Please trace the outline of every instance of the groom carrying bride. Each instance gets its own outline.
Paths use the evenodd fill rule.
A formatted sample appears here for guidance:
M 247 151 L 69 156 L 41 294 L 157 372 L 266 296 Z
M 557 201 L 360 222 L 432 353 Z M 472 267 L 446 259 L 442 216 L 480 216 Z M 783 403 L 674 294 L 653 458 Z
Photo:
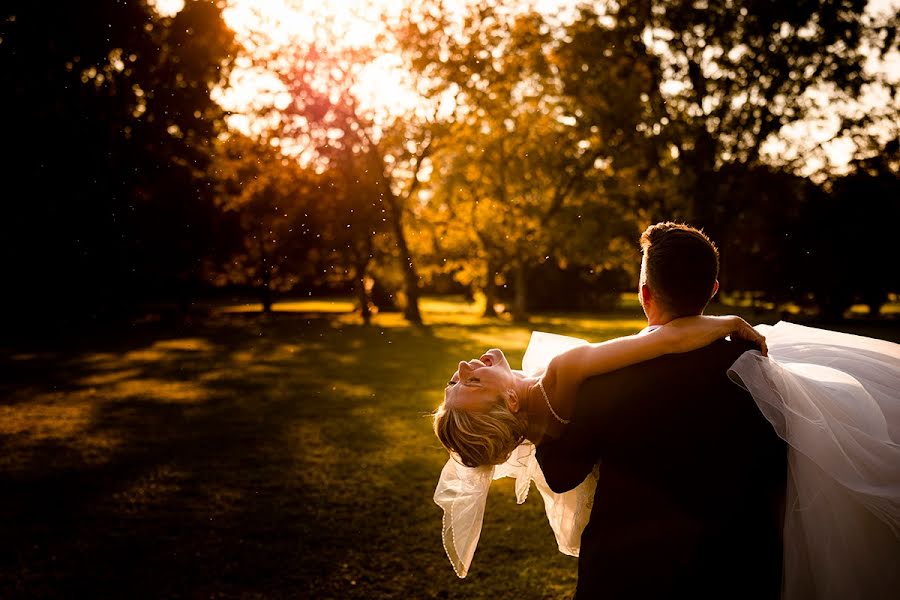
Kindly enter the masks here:
M 534 331 L 519 370 L 513 371 L 500 348 L 491 348 L 479 358 L 460 362 L 444 389 L 444 400 L 434 413 L 433 430 L 449 454 L 433 498 L 444 511 L 441 540 L 457 575 L 466 577 L 480 536 L 486 500 L 492 480 L 514 476 L 517 500 L 523 503 L 533 482 L 544 500 L 545 512 L 561 552 L 579 557 L 576 598 L 781 598 L 785 600 L 895 599 L 900 588 L 900 344 L 784 322 L 752 327 L 741 318 L 700 316 L 717 287 L 718 256 L 715 247 L 698 229 L 664 222 L 649 228 L 642 237 L 641 302 L 650 324 L 642 333 L 597 343 Z
M 559 494 L 577 487 L 599 462 L 599 474 L 591 517 L 581 536 L 576 598 L 779 598 L 782 578 L 782 526 L 787 449 L 748 393 L 728 379 L 727 370 L 751 346 L 743 340 L 722 340 L 690 353 L 672 354 L 587 379 L 579 388 L 570 422 L 559 438 L 539 445 L 536 456 L 550 489 Z M 649 227 L 640 238 L 643 253 L 639 293 L 650 331 L 676 318 L 701 314 L 718 287 L 718 251 L 701 231 L 682 224 L 662 223 Z

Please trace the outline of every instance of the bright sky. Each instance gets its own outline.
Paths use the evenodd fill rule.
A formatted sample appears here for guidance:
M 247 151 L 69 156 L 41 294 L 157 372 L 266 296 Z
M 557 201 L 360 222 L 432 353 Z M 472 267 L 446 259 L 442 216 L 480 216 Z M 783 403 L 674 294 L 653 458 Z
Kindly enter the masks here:
M 372 47 L 380 31 L 382 18 L 396 18 L 411 0 L 229 0 L 223 15 L 227 24 L 235 31 L 239 41 L 246 42 L 249 34 L 255 31 L 265 31 L 276 45 L 321 41 L 324 47 Z M 400 56 L 383 54 L 360 74 L 360 84 L 356 92 L 361 104 L 378 112 L 396 113 L 416 107 L 418 99 L 405 83 Z M 282 85 L 273 77 L 251 67 L 245 62 L 233 70 L 231 86 L 216 99 L 224 106 L 238 114 L 245 110 L 254 103 L 274 103 L 287 102 L 286 97 L 279 98 L 277 91 Z M 578 0 L 519 0 L 518 7 L 533 6 L 539 10 L 548 13 L 575 6 Z M 151 0 L 161 14 L 174 14 L 184 6 L 184 0 Z M 468 0 L 443 0 L 447 10 L 462 12 Z M 249 118 L 237 114 L 232 119 L 232 125 L 245 129 L 251 126 Z
M 316 42 L 323 48 L 369 48 L 376 45 L 376 38 L 381 29 L 381 18 L 397 17 L 404 3 L 387 0 L 230 0 L 223 17 L 243 43 L 250 32 L 265 31 L 271 38 L 272 45 L 278 47 Z M 395 113 L 416 106 L 416 97 L 401 84 L 402 77 L 401 62 L 399 56 L 383 53 L 359 75 L 360 83 L 355 93 L 363 105 L 381 113 Z M 232 86 L 220 97 L 220 102 L 229 109 L 239 113 L 256 102 L 288 103 L 288 99 L 277 91 L 284 88 L 276 79 L 263 71 L 239 64 L 233 75 Z M 251 126 L 250 118 L 237 115 L 232 124 L 243 129 Z
M 328 47 L 340 46 L 365 47 L 372 46 L 379 31 L 382 15 L 395 18 L 410 0 L 228 0 L 224 18 L 241 42 L 246 42 L 253 31 L 265 31 L 275 44 L 307 43 L 318 39 Z M 405 85 L 400 57 L 384 53 L 361 74 L 359 88 L 355 91 L 361 102 L 379 113 L 396 113 L 416 107 L 416 95 Z M 242 130 L 252 129 L 252 118 L 239 114 L 255 103 L 273 105 L 287 102 L 287 98 L 279 95 L 280 83 L 272 76 L 251 67 L 248 61 L 238 63 L 232 74 L 232 85 L 216 98 L 222 105 L 236 113 L 230 124 Z M 833 137 L 840 122 L 832 106 L 822 106 L 821 117 L 785 129 L 782 140 L 775 140 L 764 146 L 767 152 L 788 157 L 802 151 L 802 146 L 812 140 L 814 144 Z M 832 141 L 826 149 L 830 162 L 839 168 L 846 163 L 853 151 L 852 141 L 845 139 Z M 572 9 L 580 0 L 519 0 L 521 8 L 532 5 L 543 12 L 549 13 Z M 900 0 L 871 0 L 866 10 L 873 14 L 889 14 L 900 10 Z M 871 61 L 870 69 L 888 72 L 895 79 L 900 79 L 900 56 L 896 53 L 881 64 Z M 183 7 L 184 0 L 152 0 L 161 14 L 173 14 Z M 863 105 L 875 106 L 891 101 L 873 90 L 863 101 Z M 449 10 L 461 11 L 467 0 L 444 0 Z M 813 172 L 822 167 L 821 163 L 810 162 L 805 172 Z

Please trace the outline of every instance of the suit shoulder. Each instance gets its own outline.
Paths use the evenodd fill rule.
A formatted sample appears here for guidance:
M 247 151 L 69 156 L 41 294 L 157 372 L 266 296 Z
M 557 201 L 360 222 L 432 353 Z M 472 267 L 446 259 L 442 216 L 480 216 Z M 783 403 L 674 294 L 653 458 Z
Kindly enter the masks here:
M 747 351 L 758 350 L 757 346 L 745 340 L 741 339 L 729 340 L 725 339 L 721 339 L 714 342 L 708 346 L 697 351 L 708 355 L 720 357 L 720 361 L 732 363 L 740 356 Z
M 589 394 L 593 395 L 605 389 L 615 390 L 620 393 L 624 390 L 632 390 L 638 393 L 648 385 L 676 377 L 683 377 L 689 374 L 701 375 L 719 373 L 723 375 L 739 356 L 747 351 L 757 349 L 751 344 L 743 340 L 732 341 L 723 339 L 718 340 L 707 346 L 690 352 L 666 355 L 607 373 L 596 375 L 589 378 L 582 384 L 578 394 Z

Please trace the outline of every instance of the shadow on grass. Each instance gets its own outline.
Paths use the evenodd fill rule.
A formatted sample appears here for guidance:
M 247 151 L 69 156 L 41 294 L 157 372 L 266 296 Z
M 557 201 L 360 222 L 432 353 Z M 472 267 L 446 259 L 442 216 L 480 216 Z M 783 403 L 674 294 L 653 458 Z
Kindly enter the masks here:
M 440 512 L 430 499 L 445 454 L 434 439 L 427 415 L 439 401 L 443 384 L 458 359 L 474 355 L 505 336 L 520 356 L 528 333 L 500 322 L 466 326 L 440 325 L 418 329 L 395 325 L 363 327 L 332 316 L 294 314 L 265 318 L 252 315 L 227 315 L 180 327 L 158 324 L 74 343 L 16 348 L 0 356 L 3 373 L 0 436 L 4 451 L 0 461 L 0 526 L 0 597 L 257 597 L 272 598 L 487 597 L 515 590 L 521 598 L 553 596 L 546 569 L 523 578 L 521 569 L 541 556 L 511 564 L 503 557 L 510 526 L 526 527 L 563 574 L 555 581 L 571 584 L 575 563 L 558 558 L 547 527 L 540 522 L 540 501 L 514 513 L 511 488 L 488 507 L 499 517 L 485 527 L 484 568 L 492 563 L 492 581 L 456 580 L 440 546 Z

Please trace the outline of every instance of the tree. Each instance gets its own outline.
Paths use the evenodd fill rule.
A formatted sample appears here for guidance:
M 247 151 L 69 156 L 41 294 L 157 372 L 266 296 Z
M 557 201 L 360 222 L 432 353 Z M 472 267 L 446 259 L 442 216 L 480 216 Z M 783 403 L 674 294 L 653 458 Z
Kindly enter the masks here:
M 562 265 L 568 260 L 558 252 L 561 245 L 571 246 L 579 238 L 571 233 L 579 228 L 583 211 L 562 209 L 603 205 L 604 197 L 594 194 L 600 154 L 584 136 L 561 93 L 560 75 L 552 57 L 557 46 L 551 26 L 538 13 L 507 11 L 501 3 L 485 0 L 470 4 L 458 23 L 436 3 L 427 3 L 410 10 L 397 36 L 412 69 L 430 84 L 425 96 L 452 104 L 448 139 L 435 154 L 435 215 L 461 224 L 469 233 L 472 247 L 479 250 L 469 258 L 482 261 L 488 315 L 493 307 L 493 284 L 500 272 L 509 270 L 515 294 L 512 309 L 514 318 L 527 317 L 529 269 L 550 259 Z M 590 240 L 594 256 L 606 249 L 608 239 Z M 455 228 L 450 224 L 442 226 L 447 233 Z
M 789 124 L 804 120 L 815 108 L 810 92 L 827 86 L 831 100 L 857 97 L 867 78 L 863 70 L 864 10 L 867 0 L 832 0 L 772 5 L 767 2 L 730 3 L 714 1 L 702 5 L 668 2 L 647 2 L 631 18 L 644 17 L 652 48 L 661 59 L 662 79 L 666 84 L 665 105 L 673 140 L 681 162 L 687 166 L 681 173 L 681 185 L 689 202 L 686 214 L 700 224 L 715 229 L 734 209 L 717 202 L 715 173 L 722 164 L 735 163 L 752 165 L 760 163 L 763 144 Z
M 8 120 L 7 136 L 15 143 L 4 164 L 6 180 L 20 182 L 19 193 L 8 194 L 1 246 L 19 295 L 4 299 L 17 309 L 54 310 L 84 316 L 119 310 L 146 297 L 186 294 L 199 277 L 202 258 L 211 243 L 214 208 L 207 167 L 214 138 L 223 130 L 223 110 L 210 98 L 211 89 L 225 83 L 233 48 L 232 34 L 222 21 L 217 2 L 191 1 L 173 18 L 160 18 L 147 2 L 98 1 L 86 5 L 67 3 L 47 5 L 16 1 L 5 3 L 0 16 L 0 68 L 10 83 L 0 101 Z M 54 299 L 62 290 L 77 290 L 63 306 Z
M 369 169 L 373 161 L 369 156 L 347 151 L 331 152 L 330 168 L 322 177 L 322 199 L 314 209 L 322 248 L 318 262 L 319 270 L 340 281 L 350 282 L 356 295 L 361 317 L 366 325 L 370 323 L 373 303 L 380 308 L 370 292 L 376 281 L 372 268 L 375 261 L 386 259 L 389 254 L 387 242 L 396 232 L 384 216 L 381 199 L 383 181 L 380 173 Z M 416 324 L 415 316 L 407 312 L 407 319 Z
M 889 257 L 897 256 L 896 244 L 889 227 L 900 221 L 900 172 L 897 168 L 900 157 L 897 141 L 886 144 L 882 155 L 854 162 L 850 172 L 832 182 L 830 195 L 827 200 L 812 208 L 808 221 L 811 225 L 809 235 L 819 243 L 810 244 L 806 290 L 812 293 L 825 318 L 834 321 L 842 319 L 845 312 L 854 302 L 867 305 L 872 316 L 878 315 L 890 292 L 900 291 L 900 278 Z
M 641 0 L 582 8 L 580 16 L 567 27 L 566 42 L 558 49 L 565 92 L 573 104 L 572 114 L 596 133 L 592 143 L 606 147 L 603 153 L 615 175 L 632 170 L 644 184 L 636 195 L 634 183 L 606 182 L 637 209 L 647 211 L 647 220 L 682 219 L 704 228 L 721 245 L 724 286 L 765 290 L 776 296 L 790 292 L 798 296 L 803 285 L 784 257 L 800 252 L 805 256 L 825 256 L 807 231 L 808 223 L 829 212 L 827 196 L 798 173 L 806 166 L 766 149 L 768 143 L 781 141 L 790 127 L 824 115 L 822 109 L 840 114 L 835 136 L 852 135 L 865 157 L 878 155 L 863 133 L 896 121 L 896 107 L 869 111 L 848 110 L 877 77 L 863 68 L 867 58 L 896 49 L 896 16 L 876 22 L 864 12 L 865 0 L 836 0 L 782 4 L 710 0 L 688 3 L 665 0 Z M 882 82 L 896 99 L 896 83 Z M 815 148 L 800 153 L 800 160 L 806 160 Z
M 735 211 L 715 193 L 720 184 L 717 175 L 723 165 L 736 164 L 750 168 L 764 162 L 763 145 L 780 134 L 786 125 L 803 121 L 817 110 L 816 94 L 827 94 L 831 102 L 856 98 L 870 77 L 864 72 L 865 45 L 871 41 L 864 14 L 865 0 L 807 1 L 776 5 L 765 1 L 731 2 L 716 0 L 688 3 L 665 0 L 643 0 L 635 2 L 609 4 L 599 11 L 588 7 L 568 29 L 571 42 L 561 50 L 567 65 L 568 88 L 590 122 L 599 124 L 608 140 L 617 136 L 633 137 L 643 141 L 646 168 L 668 163 L 678 181 L 672 197 L 682 200 L 661 206 L 663 212 L 715 230 Z M 593 97 L 583 92 L 602 89 L 614 88 L 626 100 L 617 103 L 612 93 Z M 619 122 L 615 129 L 603 125 Z
M 219 185 L 219 203 L 226 217 L 233 216 L 237 226 L 237 242 L 227 259 L 211 266 L 210 274 L 217 285 L 248 285 L 259 291 L 264 313 L 270 312 L 275 293 L 315 287 L 354 289 L 362 318 L 368 325 L 372 315 L 368 286 L 371 264 L 384 244 L 381 240 L 387 233 L 378 202 L 377 177 L 367 176 L 365 159 L 352 153 L 333 152 L 327 171 L 320 173 L 308 165 L 303 167 L 294 156 L 287 155 L 269 140 L 234 134 L 224 143 L 214 169 Z
M 315 227 L 309 214 L 315 204 L 312 197 L 315 184 L 297 163 L 264 141 L 235 134 L 224 142 L 213 168 L 219 189 L 218 200 L 226 218 L 234 217 L 237 242 L 224 261 L 210 265 L 210 275 L 216 285 L 234 284 L 247 285 L 258 290 L 264 313 L 270 313 L 276 292 L 291 291 L 303 277 L 312 275 L 307 258 L 317 244 L 314 238 Z
M 250 52 L 259 66 L 278 78 L 288 98 L 286 105 L 260 107 L 259 116 L 273 118 L 277 123 L 277 135 L 290 145 L 304 149 L 305 157 L 320 171 L 346 172 L 347 165 L 353 163 L 354 177 L 366 179 L 369 188 L 364 195 L 353 193 L 349 196 L 369 204 L 354 209 L 355 214 L 368 213 L 375 209 L 389 226 L 393 241 L 394 254 L 403 274 L 405 302 L 404 315 L 411 323 L 422 324 L 419 308 L 419 277 L 411 250 L 406 222 L 410 205 L 417 190 L 419 173 L 430 151 L 434 136 L 428 118 L 414 115 L 399 116 L 379 114 L 359 100 L 358 92 L 363 69 L 374 60 L 376 53 L 372 48 L 349 47 L 341 42 L 341 32 L 322 27 L 317 40 L 298 40 L 288 45 L 272 47 L 265 40 L 265 32 L 255 32 L 257 40 Z M 353 256 L 372 255 L 360 249 Z M 374 198 L 367 192 L 378 191 Z

